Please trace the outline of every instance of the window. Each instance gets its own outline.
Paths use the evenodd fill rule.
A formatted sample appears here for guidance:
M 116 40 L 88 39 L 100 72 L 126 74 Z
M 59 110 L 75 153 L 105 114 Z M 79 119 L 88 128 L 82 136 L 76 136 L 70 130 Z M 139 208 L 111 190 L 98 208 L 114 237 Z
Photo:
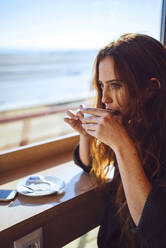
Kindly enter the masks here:
M 26 1 L 16 0 L 0 1 L 0 32 L 1 36 L 0 43 L 0 131 L 0 151 L 11 148 L 72 133 L 73 131 L 63 120 L 66 108 L 77 107 L 81 102 L 85 101 L 89 95 L 93 61 L 98 50 L 108 43 L 122 34 L 128 32 L 136 32 L 148 34 L 160 40 L 160 28 L 162 0 L 151 0 L 127 1 L 119 0 L 115 1 L 111 0 L 86 0 L 82 1 L 66 0 L 57 1 L 51 0 Z

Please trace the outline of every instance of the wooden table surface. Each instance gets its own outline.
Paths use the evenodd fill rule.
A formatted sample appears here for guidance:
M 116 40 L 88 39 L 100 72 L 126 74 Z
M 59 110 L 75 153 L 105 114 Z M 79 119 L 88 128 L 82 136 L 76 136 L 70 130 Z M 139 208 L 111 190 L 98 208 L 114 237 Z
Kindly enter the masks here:
M 56 176 L 62 179 L 66 185 L 65 193 L 59 195 L 55 194 L 39 197 L 29 197 L 18 194 L 12 203 L 0 203 L 0 243 L 3 248 L 13 247 L 13 241 L 20 238 L 25 235 L 40 227 L 43 228 L 44 247 L 49 248 L 61 247 L 100 224 L 104 211 L 105 204 L 103 199 L 101 196 L 101 192 L 94 177 L 83 172 L 82 169 L 75 165 L 71 158 L 72 158 L 71 154 L 67 154 L 65 157 L 63 156 L 46 161 L 41 162 L 28 168 L 20 169 L 14 173 L 12 172 L 1 175 L 0 180 L 1 182 L 0 189 L 15 189 L 18 182 L 24 177 L 32 174 Z

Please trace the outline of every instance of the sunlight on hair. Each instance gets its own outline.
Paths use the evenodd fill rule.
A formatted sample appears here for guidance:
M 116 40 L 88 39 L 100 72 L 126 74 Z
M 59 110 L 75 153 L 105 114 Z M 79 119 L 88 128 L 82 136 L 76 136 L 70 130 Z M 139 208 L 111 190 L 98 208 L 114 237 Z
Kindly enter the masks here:
M 107 176 L 106 177 L 111 180 L 113 179 L 115 171 L 115 166 L 111 163 L 106 169 L 105 167 L 104 174 L 105 172 Z

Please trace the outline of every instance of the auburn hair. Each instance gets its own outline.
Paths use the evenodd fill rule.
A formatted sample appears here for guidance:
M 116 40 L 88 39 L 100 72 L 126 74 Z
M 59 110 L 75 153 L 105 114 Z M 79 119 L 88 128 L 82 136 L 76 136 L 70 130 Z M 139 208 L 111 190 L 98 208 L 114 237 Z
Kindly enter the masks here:
M 122 35 L 118 40 L 112 42 L 98 52 L 94 64 L 92 87 L 96 89 L 96 98 L 95 107 L 104 109 L 105 105 L 101 102 L 102 96 L 102 90 L 98 84 L 99 72 L 99 62 L 109 55 L 114 61 L 115 73 L 124 83 L 129 93 L 129 103 L 126 112 L 123 117 L 122 123 L 133 142 L 136 148 L 146 174 L 150 181 L 159 180 L 163 162 L 166 158 L 165 152 L 166 142 L 166 80 L 166 50 L 160 42 L 153 38 L 147 35 L 131 33 Z M 91 173 L 94 173 L 101 183 L 107 181 L 107 174 L 110 167 L 114 165 L 116 172 L 112 183 L 116 185 L 115 202 L 120 219 L 122 223 L 122 237 L 124 234 L 128 238 L 128 247 L 135 247 L 129 244 L 132 241 L 129 233 L 130 215 L 127 205 L 114 151 L 108 146 L 92 137 L 91 144 L 91 150 L 92 166 Z M 152 95 L 147 99 L 145 96 L 146 89 L 150 88 L 150 84 L 152 77 L 154 80 L 154 89 L 151 89 Z M 160 87 L 155 87 L 156 84 Z

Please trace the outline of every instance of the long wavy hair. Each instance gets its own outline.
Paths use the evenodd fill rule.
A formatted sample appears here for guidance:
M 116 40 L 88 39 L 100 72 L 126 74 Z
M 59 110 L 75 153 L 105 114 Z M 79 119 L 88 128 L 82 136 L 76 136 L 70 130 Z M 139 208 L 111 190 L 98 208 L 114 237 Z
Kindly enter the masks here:
M 95 106 L 98 108 L 105 108 L 105 106 L 102 102 L 102 90 L 98 84 L 99 72 L 99 64 L 107 55 L 114 59 L 115 73 L 124 83 L 129 93 L 129 103 L 126 111 L 122 119 L 122 124 L 127 131 L 129 136 L 133 141 L 136 148 L 146 174 L 151 182 L 159 180 L 163 162 L 166 158 L 165 152 L 166 142 L 166 65 L 166 50 L 160 42 L 148 35 L 128 33 L 121 36 L 118 40 L 114 41 L 99 51 L 94 62 L 94 71 L 93 75 L 92 86 L 95 87 L 97 93 Z M 129 231 L 130 225 L 130 216 L 126 201 L 122 184 L 114 151 L 109 147 L 103 143 L 93 138 L 91 141 L 91 146 L 92 168 L 91 173 L 94 173 L 101 182 L 105 182 L 107 179 L 108 168 L 114 164 L 115 168 L 115 175 L 112 182 L 116 187 L 114 201 L 117 207 L 117 212 L 120 217 L 122 225 L 121 236 L 126 235 L 128 242 L 128 247 L 135 247 L 129 242 L 132 242 Z M 154 88 L 151 88 L 151 97 L 146 97 L 149 87 L 154 85 Z M 152 84 L 150 80 L 152 78 L 157 81 Z M 160 85 L 160 87 L 156 87 L 156 85 Z

